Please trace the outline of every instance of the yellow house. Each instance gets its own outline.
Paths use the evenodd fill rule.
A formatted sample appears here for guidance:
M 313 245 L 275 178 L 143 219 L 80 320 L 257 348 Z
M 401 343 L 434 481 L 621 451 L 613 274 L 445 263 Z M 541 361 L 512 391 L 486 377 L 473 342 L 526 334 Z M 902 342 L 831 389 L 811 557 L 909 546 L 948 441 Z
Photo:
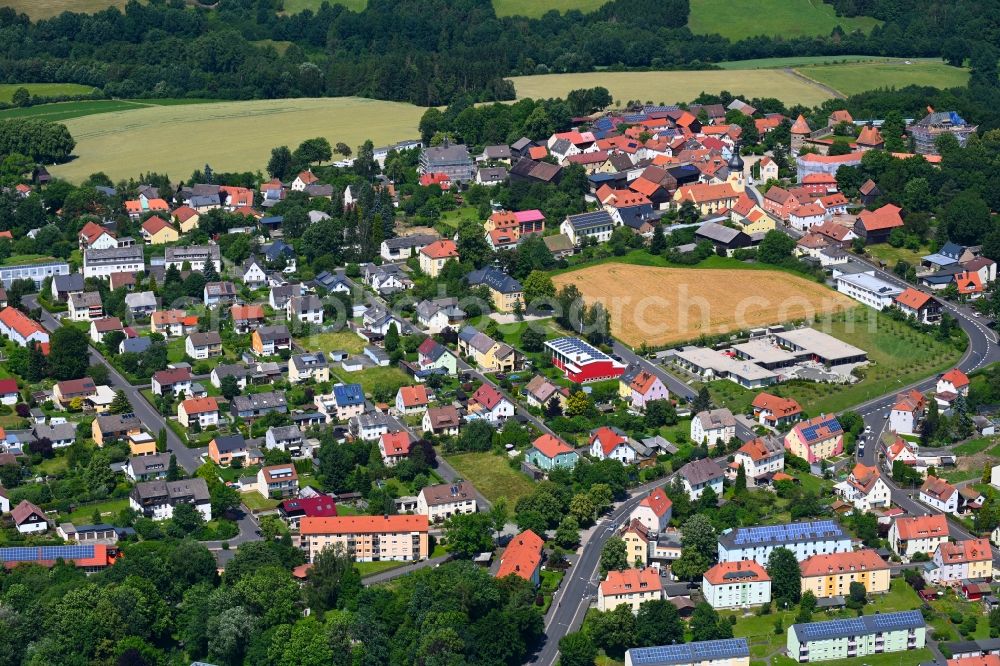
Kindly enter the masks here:
M 764 233 L 776 229 L 776 221 L 769 215 L 759 207 L 755 206 L 746 216 L 731 214 L 731 218 L 736 217 L 732 221 L 739 225 L 743 232 L 749 235 L 756 233 Z
M 890 567 L 873 549 L 863 549 L 858 551 L 821 555 L 813 555 L 800 563 L 802 592 L 811 591 L 817 599 L 838 596 L 848 596 L 852 582 L 858 582 L 864 585 L 868 594 L 877 594 L 887 592 L 890 587 Z
M 154 216 L 145 221 L 141 227 L 141 233 L 146 243 L 152 245 L 156 245 L 175 242 L 179 239 L 179 235 L 176 229 L 167 221 L 157 216 Z
M 472 357 L 476 364 L 483 369 L 501 372 L 515 371 L 517 355 L 515 350 L 509 345 L 496 341 L 472 327 L 467 326 L 459 333 L 458 348 L 460 355 Z
M 626 561 L 630 567 L 645 567 L 648 562 L 649 543 L 650 539 L 647 528 L 637 519 L 633 519 L 626 529 L 622 532 L 621 537 L 625 543 L 626 553 Z
M 489 266 L 469 273 L 466 279 L 470 287 L 485 285 L 488 289 L 495 309 L 502 312 L 512 312 L 518 302 L 523 305 L 523 288 L 520 282 L 502 271 L 493 267 Z
M 200 214 L 195 209 L 185 205 L 180 207 L 173 211 L 173 218 L 179 226 L 181 233 L 187 233 L 198 227 L 200 222 Z
M 422 272 L 431 277 L 437 277 L 447 261 L 459 258 L 456 244 L 453 240 L 447 239 L 435 241 L 422 248 L 419 253 L 419 264 Z
M 157 453 L 157 448 L 156 441 L 149 433 L 142 432 L 129 435 L 130 456 L 140 456 L 153 455 Z
M 679 208 L 686 201 L 692 202 L 698 211 L 703 215 L 715 213 L 724 208 L 732 208 L 738 199 L 740 195 L 729 182 L 718 184 L 709 184 L 697 183 L 680 187 L 676 191 L 673 198 L 674 207 Z

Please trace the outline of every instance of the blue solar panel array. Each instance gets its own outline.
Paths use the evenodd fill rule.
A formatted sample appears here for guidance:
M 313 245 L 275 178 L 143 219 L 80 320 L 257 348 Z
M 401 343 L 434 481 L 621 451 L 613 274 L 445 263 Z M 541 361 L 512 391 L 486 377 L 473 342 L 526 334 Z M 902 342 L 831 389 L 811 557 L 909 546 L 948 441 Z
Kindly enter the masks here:
M 633 648 L 628 651 L 631 662 L 634 666 L 668 666 L 674 664 L 691 664 L 711 660 L 718 660 L 745 657 L 749 657 L 749 645 L 746 638 L 737 638 L 644 648 Z
M 776 544 L 813 539 L 828 538 L 840 538 L 844 536 L 842 529 L 831 520 L 823 520 L 819 521 L 805 522 L 770 526 L 760 526 L 740 528 L 736 531 L 734 543 L 738 545 L 767 544 Z
M 0 562 L 19 562 L 46 561 L 60 559 L 81 559 L 94 557 L 94 545 L 71 545 L 66 546 L 18 547 L 0 548 Z
M 802 436 L 808 441 L 814 441 L 820 437 L 819 430 L 825 428 L 829 428 L 829 434 L 821 435 L 825 437 L 835 435 L 842 432 L 842 428 L 835 416 L 832 416 L 816 424 L 801 428 Z
M 614 127 L 611 119 L 607 117 L 602 117 L 593 123 L 593 129 L 603 131 L 609 131 L 615 128 Z
M 624 123 L 639 123 L 646 120 L 647 116 L 644 114 L 628 114 L 623 116 Z
M 564 337 L 547 341 L 546 344 L 557 352 L 575 360 L 579 358 L 581 362 L 607 360 L 610 358 L 598 349 L 577 338 L 569 337 Z
M 919 611 L 913 610 L 893 613 L 886 613 L 853 618 L 801 624 L 796 624 L 793 628 L 800 643 L 805 642 L 826 640 L 888 632 L 915 629 L 926 625 L 922 615 Z
M 645 106 L 643 110 L 646 114 L 656 113 L 671 112 L 680 110 L 680 107 L 675 105 L 655 105 L 653 106 Z

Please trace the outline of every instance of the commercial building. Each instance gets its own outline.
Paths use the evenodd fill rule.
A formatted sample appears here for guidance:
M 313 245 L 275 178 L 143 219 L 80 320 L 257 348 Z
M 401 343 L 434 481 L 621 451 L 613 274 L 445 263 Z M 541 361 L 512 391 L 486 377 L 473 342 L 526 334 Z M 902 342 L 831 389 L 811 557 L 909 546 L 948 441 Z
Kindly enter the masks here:
M 867 362 L 867 352 L 844 342 L 830 335 L 811 328 L 801 328 L 787 331 L 780 331 L 772 333 L 772 337 L 779 346 L 794 353 L 799 361 L 809 360 L 828 366 Z
M 46 277 L 71 274 L 68 262 L 53 259 L 7 264 L 0 266 L 0 282 L 4 288 L 9 288 L 15 280 L 30 279 L 40 288 Z
M 751 361 L 735 359 L 716 350 L 703 347 L 688 346 L 674 352 L 674 359 L 683 367 L 709 381 L 716 379 L 728 379 L 746 388 L 754 388 L 771 385 L 778 382 L 777 374 Z
M 765 604 L 771 602 L 771 579 L 762 565 L 752 560 L 743 560 L 732 562 L 720 562 L 710 568 L 703 575 L 702 590 L 705 599 L 714 609 L 739 608 L 746 608 Z
M 811 591 L 816 598 L 843 597 L 849 596 L 851 583 L 856 582 L 863 584 L 868 594 L 886 593 L 890 587 L 890 566 L 872 549 L 863 549 L 858 551 L 816 555 L 810 557 L 800 563 L 802 592 Z
M 776 548 L 782 547 L 792 551 L 798 561 L 802 561 L 814 555 L 847 552 L 852 550 L 851 536 L 832 520 L 819 520 L 817 521 L 792 523 L 770 526 L 759 526 L 735 528 L 724 531 L 718 538 L 718 558 L 720 562 L 731 562 L 743 560 L 753 560 L 766 567 L 771 552 Z
M 964 146 L 970 136 L 976 132 L 977 126 L 968 123 L 954 111 L 947 111 L 937 112 L 932 110 L 927 116 L 907 127 L 907 131 L 913 139 L 916 152 L 923 155 L 938 155 L 936 143 L 938 137 L 945 134 L 951 134 L 956 138 L 960 146 Z
M 868 306 L 880 311 L 888 307 L 894 306 L 896 299 L 904 290 L 896 286 L 867 273 L 860 273 L 851 275 L 841 275 L 836 278 L 836 290 Z
M 88 248 L 84 251 L 83 274 L 85 278 L 95 277 L 103 279 L 109 279 L 111 274 L 120 272 L 129 273 L 141 272 L 145 270 L 145 264 L 144 251 L 141 245 L 128 246 L 103 249 Z
M 300 547 L 305 551 L 308 562 L 314 562 L 316 557 L 324 548 L 340 546 L 357 562 L 388 561 L 416 561 L 428 557 L 428 540 L 429 522 L 426 515 L 389 515 L 378 516 L 303 517 L 300 521 Z
M 28 563 L 50 568 L 59 560 L 74 564 L 88 574 L 95 573 L 113 565 L 118 553 L 118 549 L 102 544 L 86 544 L 80 545 L 46 546 L 28 546 L 4 548 L 0 548 L 0 565 L 8 569 L 13 568 L 23 563 Z
M 859 657 L 875 654 L 916 650 L 924 648 L 926 643 L 926 627 L 921 611 L 912 610 L 900 612 L 868 615 L 855 618 L 795 624 L 787 632 L 787 655 L 799 663 L 805 663 Z
M 570 337 L 564 337 L 546 341 L 545 346 L 551 351 L 553 364 L 563 372 L 569 380 L 578 383 L 619 378 L 625 370 L 626 366 L 610 357 L 588 343 L 578 338 Z
M 749 642 L 746 638 L 703 641 L 654 647 L 632 648 L 626 651 L 625 666 L 748 666 L 750 658 Z

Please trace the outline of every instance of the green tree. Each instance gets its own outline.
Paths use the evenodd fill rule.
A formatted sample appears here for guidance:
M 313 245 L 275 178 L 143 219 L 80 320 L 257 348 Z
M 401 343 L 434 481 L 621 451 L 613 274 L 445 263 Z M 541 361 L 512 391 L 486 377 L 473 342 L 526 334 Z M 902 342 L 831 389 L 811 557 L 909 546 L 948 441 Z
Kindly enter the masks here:
M 758 248 L 757 257 L 761 262 L 776 265 L 780 264 L 790 258 L 795 247 L 795 240 L 781 231 L 773 230 L 766 233 Z
M 590 633 L 595 643 L 601 647 L 609 654 L 615 656 L 623 654 L 625 650 L 633 645 L 635 640 L 635 617 L 628 605 L 622 604 L 613 610 L 595 615 L 591 624 Z
M 867 604 L 867 589 L 863 583 L 856 581 L 851 581 L 849 588 L 849 598 L 847 604 L 851 609 L 859 609 Z
M 304 590 L 305 601 L 312 612 L 321 616 L 327 611 L 342 606 L 344 602 L 355 599 L 361 590 L 361 576 L 353 565 L 353 560 L 340 545 L 322 549 L 314 559 Z
M 26 87 L 19 87 L 14 92 L 11 99 L 11 103 L 15 106 L 20 107 L 24 107 L 29 106 L 31 99 L 30 93 Z
M 131 413 L 133 410 L 131 404 L 123 390 L 117 390 L 110 407 L 110 412 L 113 414 L 120 414 Z
M 89 363 L 89 347 L 86 334 L 74 327 L 63 326 L 55 330 L 50 337 L 50 350 L 48 358 L 49 369 L 53 377 L 58 380 L 76 379 L 85 376 Z
M 270 158 L 267 165 L 267 172 L 271 177 L 284 181 L 289 179 L 293 172 L 294 166 L 294 160 L 290 149 L 286 146 L 280 146 L 272 149 Z
M 445 533 L 448 551 L 456 557 L 462 559 L 470 559 L 479 554 L 493 549 L 493 525 L 488 513 L 473 513 L 471 514 L 458 514 L 449 518 L 445 524 Z
M 555 298 L 556 290 L 553 282 L 550 276 L 543 272 L 537 271 L 532 271 L 524 280 L 522 284 L 524 300 L 528 306 L 534 306 L 541 302 L 550 302 Z
M 611 537 L 606 541 L 601 553 L 600 562 L 600 567 L 603 574 L 614 569 L 620 571 L 628 568 L 627 553 L 625 542 L 620 537 Z
M 173 514 L 171 520 L 173 525 L 180 529 L 185 534 L 192 534 L 204 526 L 204 518 L 198 509 L 192 504 L 182 503 L 174 507 Z
M 597 654 L 597 649 L 590 637 L 585 632 L 572 632 L 563 636 L 559 642 L 559 666 L 594 666 Z
M 182 477 L 177 461 L 176 455 L 171 453 L 167 473 L 167 481 L 176 481 L 181 479 Z
M 767 571 L 772 581 L 772 598 L 783 604 L 790 605 L 798 602 L 801 595 L 801 571 L 795 555 L 789 549 L 782 547 L 772 549 L 768 560 Z
M 806 623 L 810 622 L 817 605 L 817 601 L 815 596 L 811 590 L 807 590 L 806 592 L 801 594 L 801 598 L 799 602 L 799 611 L 796 618 L 796 622 L 801 623 Z
M 570 500 L 569 512 L 581 525 L 588 525 L 592 523 L 597 512 L 597 508 L 589 495 L 585 493 L 578 493 Z
M 692 403 L 692 412 L 696 414 L 709 409 L 711 406 L 711 398 L 707 387 L 702 386 L 698 392 Z
M 729 636 L 725 635 L 724 625 L 730 625 L 727 621 L 722 620 L 716 611 L 707 602 L 702 602 L 696 605 L 690 621 L 690 625 L 693 641 L 701 641 L 723 639 L 732 636 L 731 625 L 729 629 Z
M 236 396 L 240 395 L 240 390 L 238 382 L 235 376 L 227 375 L 220 382 L 220 391 L 222 395 L 227 401 L 231 401 Z
M 386 351 L 391 353 L 399 349 L 400 339 L 399 331 L 396 323 L 392 323 L 386 333 L 384 340 L 384 346 Z
M 636 618 L 636 645 L 641 646 L 653 646 L 666 645 L 684 642 L 684 626 L 676 607 L 667 600 L 658 599 L 644 602 L 640 605 Z

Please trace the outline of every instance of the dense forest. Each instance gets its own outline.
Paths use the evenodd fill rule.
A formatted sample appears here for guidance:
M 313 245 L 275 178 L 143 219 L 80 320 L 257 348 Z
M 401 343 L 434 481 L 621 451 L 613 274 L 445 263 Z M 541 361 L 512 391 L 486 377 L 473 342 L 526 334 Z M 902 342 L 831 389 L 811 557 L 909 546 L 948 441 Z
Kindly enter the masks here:
M 995 53 L 988 45 L 1000 43 L 995 22 L 1000 10 L 984 11 L 981 3 L 884 0 L 837 0 L 833 3 L 844 13 L 872 13 L 887 22 L 867 35 L 836 30 L 826 37 L 777 38 L 757 37 L 734 43 L 718 36 L 693 35 L 687 28 L 688 0 L 613 0 L 594 13 L 550 12 L 539 19 L 496 16 L 491 0 L 371 0 L 362 13 L 328 4 L 290 16 L 277 12 L 279 0 L 219 0 L 214 9 L 188 7 L 183 0 L 152 0 L 147 5 L 131 0 L 122 12 L 114 7 L 92 15 L 70 13 L 34 22 L 8 8 L 0 9 L 0 71 L 5 82 L 71 82 L 95 86 L 114 97 L 203 97 L 236 99 L 356 95 L 431 105 L 446 104 L 465 94 L 478 101 L 512 99 L 515 90 L 505 76 L 553 72 L 588 71 L 596 67 L 673 69 L 703 67 L 717 61 L 777 56 L 859 54 L 902 56 L 945 56 L 951 63 Z M 941 25 L 948 25 L 951 35 L 976 35 L 940 40 Z M 267 40 L 292 43 L 282 55 Z

